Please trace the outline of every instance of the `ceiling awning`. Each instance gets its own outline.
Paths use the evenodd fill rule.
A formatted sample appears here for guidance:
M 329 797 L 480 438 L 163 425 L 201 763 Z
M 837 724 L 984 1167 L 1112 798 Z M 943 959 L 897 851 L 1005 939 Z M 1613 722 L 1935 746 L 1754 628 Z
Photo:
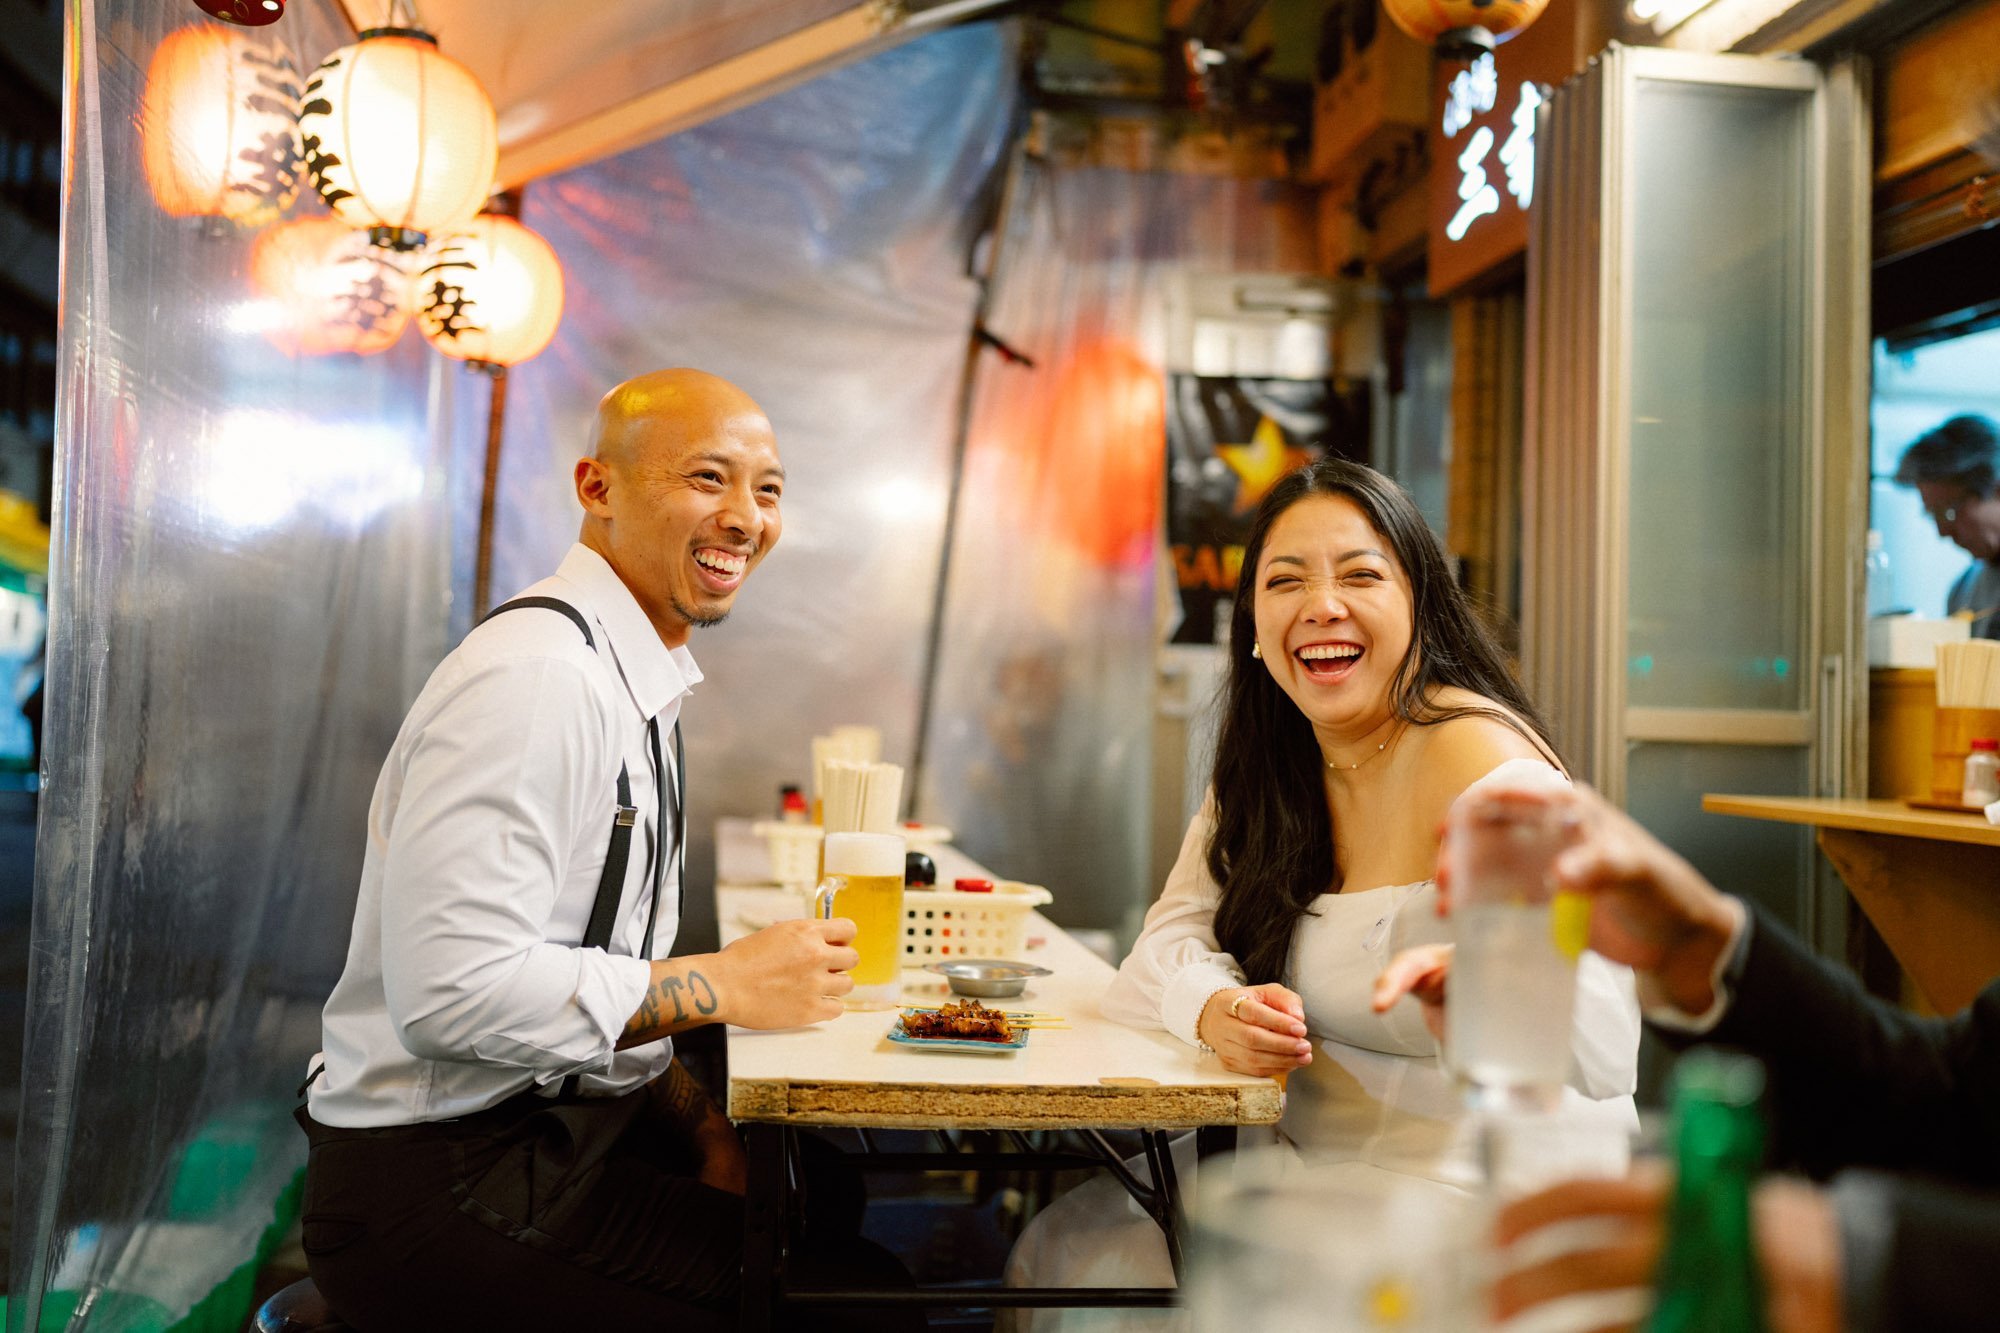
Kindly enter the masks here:
M 1005 0 L 954 0 L 922 7 L 875 0 L 604 0 L 591 4 L 520 0 L 340 1 L 357 30 L 407 21 L 411 9 L 447 53 L 470 68 L 491 94 L 498 114 L 500 150 L 497 185 L 508 187 L 611 155 L 725 113 L 840 65 L 997 6 Z

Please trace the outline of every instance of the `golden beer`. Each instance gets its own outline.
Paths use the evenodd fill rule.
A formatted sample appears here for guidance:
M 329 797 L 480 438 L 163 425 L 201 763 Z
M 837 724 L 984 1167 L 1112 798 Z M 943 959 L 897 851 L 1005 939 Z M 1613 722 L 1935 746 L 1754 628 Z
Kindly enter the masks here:
M 900 997 L 903 959 L 903 897 L 904 839 L 898 835 L 866 833 L 833 833 L 822 840 L 823 878 L 814 895 L 815 916 L 852 919 L 857 931 L 853 944 L 861 958 L 851 974 L 856 985 L 848 1007 L 873 1008 L 893 1006 Z
M 901 876 L 845 875 L 832 877 L 844 882 L 834 895 L 833 915 L 855 921 L 857 932 L 854 944 L 861 958 L 851 974 L 858 987 L 898 983 L 902 964 L 903 885 Z

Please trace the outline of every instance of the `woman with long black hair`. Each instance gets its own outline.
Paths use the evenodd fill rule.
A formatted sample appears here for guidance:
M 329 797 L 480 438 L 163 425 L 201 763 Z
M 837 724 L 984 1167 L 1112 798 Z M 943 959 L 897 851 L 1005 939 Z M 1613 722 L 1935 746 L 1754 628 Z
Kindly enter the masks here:
M 1248 541 L 1234 605 L 1212 787 L 1161 895 L 1102 1005 L 1108 1017 L 1166 1030 L 1233 1071 L 1286 1078 L 1281 1137 L 1337 1169 L 1418 1180 L 1440 1189 L 1471 1189 L 1479 1183 L 1473 1128 L 1413 999 L 1378 1016 L 1370 1005 L 1373 980 L 1397 949 L 1444 938 L 1431 881 L 1444 814 L 1465 789 L 1505 766 L 1509 780 L 1567 780 L 1544 726 L 1458 586 L 1437 541 L 1408 496 L 1389 478 L 1358 464 L 1328 459 L 1290 474 L 1263 501 Z M 1107 1262 L 1131 1285 L 1171 1283 L 1162 1237 L 1110 1182 L 1094 1181 L 1060 1200 L 1030 1227 L 1010 1264 L 1010 1280 L 1043 1285 L 1109 1281 Z M 1589 954 L 1580 963 L 1566 1112 L 1611 1118 L 1633 1129 L 1639 1016 L 1630 973 Z M 1129 1314 L 1129 1327 L 1161 1327 L 1175 1315 Z M 1060 1322 L 1037 1314 L 1037 1330 Z

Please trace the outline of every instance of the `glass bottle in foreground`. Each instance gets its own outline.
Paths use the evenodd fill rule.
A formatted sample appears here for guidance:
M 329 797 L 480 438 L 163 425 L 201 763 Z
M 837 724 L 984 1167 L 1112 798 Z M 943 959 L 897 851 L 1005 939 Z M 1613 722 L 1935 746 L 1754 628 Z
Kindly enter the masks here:
M 1751 1214 L 1751 1195 L 1763 1155 L 1764 1135 L 1759 1103 L 1765 1083 L 1762 1066 L 1750 1057 L 1696 1049 L 1682 1058 L 1675 1071 L 1674 1098 L 1676 1175 L 1665 1250 L 1656 1281 L 1656 1304 L 1644 1327 L 1648 1333 L 1759 1333 L 1767 1327 Z

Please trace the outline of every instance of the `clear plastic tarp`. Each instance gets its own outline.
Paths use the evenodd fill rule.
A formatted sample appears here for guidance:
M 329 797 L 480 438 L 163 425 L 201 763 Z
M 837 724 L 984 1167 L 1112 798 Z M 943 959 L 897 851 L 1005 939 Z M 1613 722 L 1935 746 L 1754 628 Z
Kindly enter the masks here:
M 1164 378 L 1168 277 L 1175 272 L 1310 272 L 1310 196 L 1302 189 L 1260 179 L 1065 166 L 1031 155 L 1012 186 L 987 327 L 1034 366 L 985 359 L 978 382 L 941 636 L 941 655 L 920 798 L 925 814 L 955 829 L 974 858 L 1054 891 L 1053 918 L 1071 925 L 1125 928 L 1161 888 L 1149 879 L 1154 653 L 1172 580 L 1157 571 L 1164 478 Z
M 1016 126 L 1014 30 L 983 24 L 926 36 L 694 130 L 528 187 L 523 219 L 552 242 L 568 274 L 566 315 L 554 345 L 511 373 L 493 579 L 496 600 L 547 574 L 576 534 L 569 478 L 599 396 L 619 379 L 667 365 L 696 365 L 736 380 L 768 409 L 790 472 L 783 537 L 725 625 L 693 640 L 706 677 L 689 711 L 691 938 L 700 939 L 715 817 L 774 810 L 779 783 L 805 781 L 809 737 L 843 721 L 881 726 L 889 760 L 915 757 L 933 629 L 942 648 L 917 809 L 1002 873 L 1051 885 L 1062 920 L 1109 925 L 1145 901 L 1147 775 L 1160 492 L 1161 278 L 1174 269 L 1266 271 L 1309 268 L 1301 195 L 1262 181 L 1026 164 L 1015 171 L 988 325 L 1037 367 L 980 362 L 956 518 L 949 511 L 965 359 L 979 292 L 969 255 Z M 244 1275 L 304 1153 L 288 1113 L 348 936 L 366 801 L 404 708 L 439 655 L 468 625 L 488 380 L 434 361 L 413 336 L 380 356 L 304 355 L 273 346 L 271 294 L 251 284 L 258 231 L 166 217 L 145 182 L 141 105 L 150 61 L 172 31 L 202 21 L 184 0 L 72 1 L 60 439 L 45 765 L 10 1331 L 78 1310 L 107 1328 L 165 1327 Z M 331 0 L 292 0 L 282 30 L 301 68 L 347 38 Z M 942 625 L 933 617 L 948 538 L 951 569 Z
M 510 372 L 491 594 L 496 603 L 553 570 L 581 521 L 570 478 L 600 396 L 621 379 L 664 366 L 693 365 L 737 382 L 767 410 L 788 471 L 782 540 L 748 583 L 726 625 L 697 633 L 690 646 L 706 677 L 684 715 L 690 791 L 690 882 L 683 945 L 713 929 L 708 884 L 718 815 L 776 815 L 779 785 L 808 782 L 809 738 L 845 721 L 880 726 L 886 759 L 907 761 L 914 744 L 922 672 L 942 544 L 959 383 L 977 290 L 968 274 L 969 220 L 1002 157 L 1013 115 L 1014 59 L 1009 28 L 981 25 L 929 35 L 705 125 L 527 188 L 522 219 L 551 242 L 566 267 L 566 310 L 556 341 L 542 355 Z M 453 377 L 459 522 L 471 528 L 485 439 L 487 385 L 469 370 Z M 471 588 L 470 549 L 461 547 L 458 587 Z
M 140 110 L 155 56 L 171 33 L 214 25 L 183 0 L 70 1 L 66 39 L 68 84 L 58 447 L 44 770 L 7 1327 L 158 1328 L 217 1308 L 216 1293 L 251 1262 L 305 1151 L 288 1111 L 318 1037 L 318 1011 L 345 954 L 369 791 L 407 703 L 443 648 L 449 565 L 442 459 L 427 425 L 428 352 L 413 335 L 380 356 L 296 354 L 273 343 L 272 292 L 252 282 L 252 255 L 264 229 L 165 214 L 143 170 L 147 137 L 193 133 Z M 257 49 L 273 60 L 312 60 L 350 37 L 329 0 L 298 0 Z

